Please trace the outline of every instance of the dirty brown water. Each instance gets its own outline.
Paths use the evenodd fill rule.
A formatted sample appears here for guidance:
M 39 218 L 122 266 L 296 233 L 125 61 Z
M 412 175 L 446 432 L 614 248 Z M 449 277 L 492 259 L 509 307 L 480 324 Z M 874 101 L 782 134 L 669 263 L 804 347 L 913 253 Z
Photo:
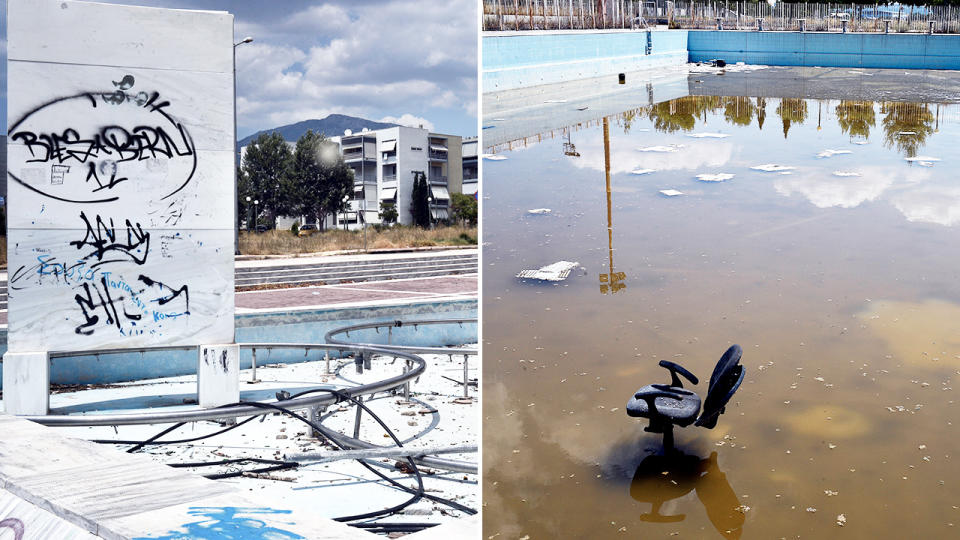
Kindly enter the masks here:
M 504 161 L 484 161 L 483 239 L 484 433 L 484 538 L 943 538 L 960 536 L 960 444 L 957 383 L 960 376 L 960 190 L 957 178 L 960 106 L 928 103 L 847 102 L 828 100 L 687 97 L 607 117 L 610 178 L 608 198 L 603 118 L 542 135 L 540 143 L 499 145 Z M 642 432 L 643 420 L 626 417 L 625 403 L 641 385 L 670 380 L 659 359 L 677 361 L 702 379 L 693 389 L 703 397 L 714 363 L 732 342 L 742 345 L 746 379 L 714 430 L 692 427 L 676 429 L 677 447 L 689 457 L 667 466 L 657 456 L 661 436 Z M 583 264 L 558 285 L 515 279 L 515 273 L 562 260 Z M 759 172 L 749 167 L 771 163 L 793 167 L 790 174 Z M 733 173 L 724 182 L 702 182 L 695 175 Z M 641 152 L 638 148 L 683 144 L 676 152 Z M 728 138 L 695 138 L 691 134 L 719 132 Z M 684 192 L 675 198 L 658 194 L 666 188 Z M 816 157 L 828 148 L 851 153 Z M 534 208 L 551 208 L 549 215 L 527 214 Z M 656 169 L 645 176 L 630 174 L 635 169 Z M 907 162 L 915 156 L 941 159 Z

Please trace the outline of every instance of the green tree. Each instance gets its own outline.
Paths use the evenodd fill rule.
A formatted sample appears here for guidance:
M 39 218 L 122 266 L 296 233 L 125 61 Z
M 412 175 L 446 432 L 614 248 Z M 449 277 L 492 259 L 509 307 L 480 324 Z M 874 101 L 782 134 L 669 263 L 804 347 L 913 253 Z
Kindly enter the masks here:
M 473 196 L 457 193 L 451 193 L 451 202 L 452 218 L 466 225 L 477 225 L 478 205 L 477 201 Z
M 318 218 L 322 229 L 326 216 L 343 211 L 346 207 L 344 200 L 353 190 L 353 171 L 340 156 L 335 143 L 309 129 L 296 143 L 289 171 L 289 179 L 297 198 L 295 208 L 298 213 Z
M 395 223 L 399 216 L 394 202 L 386 201 L 380 201 L 380 209 L 379 216 L 383 224 Z
M 260 201 L 256 208 L 259 215 L 254 217 L 255 223 L 262 214 L 272 224 L 277 216 L 291 213 L 294 201 L 292 186 L 289 181 L 288 169 L 291 162 L 291 152 L 286 142 L 279 133 L 262 134 L 247 147 L 243 160 L 242 174 L 238 174 L 238 192 L 241 205 L 241 216 L 249 217 L 249 207 L 245 197 Z
M 882 120 L 882 125 L 884 132 L 884 146 L 888 148 L 895 148 L 906 157 L 915 157 L 926 143 L 926 139 L 935 132 L 935 117 L 928 104 L 921 103 L 881 102 L 881 112 L 884 116 Z
M 839 125 L 843 133 L 849 134 L 851 139 L 856 137 L 864 139 L 869 139 L 870 128 L 874 127 L 876 123 L 874 104 L 872 101 L 842 101 L 836 106 L 835 111 Z
M 428 199 L 430 190 L 425 173 L 421 172 L 415 172 L 412 192 L 410 209 L 413 217 L 414 226 L 425 227 L 430 227 L 430 212 Z

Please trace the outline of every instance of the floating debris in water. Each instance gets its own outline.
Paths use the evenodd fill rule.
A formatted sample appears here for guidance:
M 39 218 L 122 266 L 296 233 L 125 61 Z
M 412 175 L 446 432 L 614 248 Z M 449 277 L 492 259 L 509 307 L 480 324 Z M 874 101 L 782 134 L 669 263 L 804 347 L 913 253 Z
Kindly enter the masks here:
M 670 144 L 672 145 L 662 145 L 647 147 L 642 147 L 637 149 L 638 151 L 645 152 L 672 153 L 678 152 L 682 148 L 684 148 L 684 145 Z
M 552 212 L 552 210 L 548 208 L 538 208 L 534 209 L 530 209 L 526 212 L 529 214 L 537 215 L 541 215 L 548 214 Z
M 709 133 L 698 133 L 688 134 L 689 137 L 698 138 L 725 138 L 731 136 L 728 134 L 716 132 L 712 133 L 708 132 Z
M 866 145 L 870 143 L 867 141 L 852 141 L 852 144 L 861 145 Z
M 482 158 L 487 160 L 496 161 L 506 160 L 507 158 L 506 156 L 494 154 L 482 154 Z
M 750 510 L 751 508 L 745 505 L 741 505 L 737 507 L 736 506 L 735 510 L 740 513 L 744 514 Z
M 828 489 L 829 490 L 824 490 L 824 493 L 829 497 L 835 496 L 839 494 L 838 493 L 837 491 L 833 491 Z
M 553 103 L 565 103 L 568 101 L 564 99 L 548 99 L 550 100 L 546 100 L 542 103 L 552 104 Z
M 681 195 L 683 195 L 684 194 L 680 191 L 672 189 L 666 189 L 664 190 L 660 190 L 659 193 L 664 195 L 668 197 L 673 197 Z
M 836 522 L 838 526 L 843 527 L 846 523 L 846 518 L 844 514 L 839 514 L 837 517 Z
M 913 131 L 902 131 L 898 132 L 898 135 L 902 136 L 909 135 L 916 135 L 917 133 Z
M 939 158 L 927 156 L 915 156 L 913 157 L 904 157 L 905 161 L 912 162 L 935 162 L 942 160 Z
M 515 277 L 526 279 L 533 279 L 545 281 L 561 281 L 567 278 L 571 270 L 579 266 L 579 262 L 560 261 L 537 269 L 522 270 Z
M 817 511 L 818 510 L 814 507 L 808 507 L 807 509 L 806 507 L 806 512 L 811 513 L 816 513 Z
M 638 175 L 644 175 L 652 173 L 657 171 L 654 169 L 634 169 L 631 173 L 631 174 Z
M 701 181 L 708 182 L 722 182 L 734 178 L 735 174 L 725 173 L 718 173 L 714 174 L 700 174 L 696 175 L 696 178 Z
M 827 158 L 835 156 L 835 155 L 852 154 L 852 151 L 848 150 L 843 150 L 827 149 L 818 153 L 816 157 L 823 158 Z
M 849 171 L 835 171 L 831 174 L 838 177 L 859 177 L 863 175 L 859 172 Z
M 581 106 L 583 107 L 577 107 L 578 112 L 579 111 L 583 111 L 588 109 L 590 107 L 586 106 Z
M 926 167 L 933 167 L 934 165 L 934 163 L 930 161 L 920 161 L 919 160 L 918 165 Z
M 786 166 L 775 164 L 764 164 L 760 165 L 754 166 L 750 169 L 766 172 L 773 172 L 790 171 L 796 168 L 791 166 Z

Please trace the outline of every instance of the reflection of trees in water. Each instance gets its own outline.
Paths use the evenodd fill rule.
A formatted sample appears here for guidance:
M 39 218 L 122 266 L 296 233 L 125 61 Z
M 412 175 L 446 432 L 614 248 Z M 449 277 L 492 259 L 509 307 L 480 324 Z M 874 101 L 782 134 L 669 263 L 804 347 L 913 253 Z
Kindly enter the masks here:
M 724 119 L 728 122 L 740 126 L 748 126 L 751 122 L 755 112 L 756 108 L 752 101 L 749 97 L 727 97 L 723 99 L 724 107 Z
M 759 129 L 762 130 L 766 115 L 766 98 L 758 97 L 756 105 L 757 111 L 757 120 Z
M 624 134 L 629 134 L 633 123 L 637 119 L 648 115 L 648 107 L 641 107 L 626 111 L 618 115 L 618 120 L 624 131 Z
M 786 138 L 792 123 L 802 124 L 807 119 L 808 109 L 806 100 L 797 98 L 782 98 L 776 112 L 782 118 L 784 139 Z
M 876 124 L 874 104 L 872 101 L 840 101 L 835 110 L 839 125 L 843 133 L 848 134 L 851 139 L 858 138 L 869 139 L 870 128 Z
M 654 129 L 660 132 L 671 133 L 678 131 L 691 131 L 695 126 L 697 118 L 701 117 L 705 121 L 705 112 L 719 109 L 722 105 L 723 98 L 716 96 L 686 96 L 654 105 L 650 107 L 648 114 L 649 119 L 653 122 Z
M 885 115 L 882 122 L 884 133 L 884 146 L 888 148 L 895 148 L 906 157 L 915 157 L 920 149 L 924 146 L 928 136 L 934 133 L 934 116 L 930 109 L 929 104 L 923 103 L 910 103 L 882 102 L 880 112 Z

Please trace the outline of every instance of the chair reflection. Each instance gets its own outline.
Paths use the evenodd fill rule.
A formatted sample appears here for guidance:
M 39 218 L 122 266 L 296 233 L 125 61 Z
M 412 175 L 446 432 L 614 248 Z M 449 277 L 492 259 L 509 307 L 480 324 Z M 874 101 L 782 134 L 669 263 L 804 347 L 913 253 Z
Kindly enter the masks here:
M 665 515 L 661 513 L 662 504 L 684 496 L 694 490 L 715 529 L 726 539 L 740 539 L 745 517 L 735 493 L 717 463 L 717 452 L 712 452 L 708 458 L 703 459 L 677 451 L 666 455 L 650 455 L 641 462 L 636 471 L 630 487 L 630 494 L 633 499 L 652 505 L 651 511 L 640 516 L 641 521 L 664 523 L 678 522 L 685 520 L 686 514 Z

